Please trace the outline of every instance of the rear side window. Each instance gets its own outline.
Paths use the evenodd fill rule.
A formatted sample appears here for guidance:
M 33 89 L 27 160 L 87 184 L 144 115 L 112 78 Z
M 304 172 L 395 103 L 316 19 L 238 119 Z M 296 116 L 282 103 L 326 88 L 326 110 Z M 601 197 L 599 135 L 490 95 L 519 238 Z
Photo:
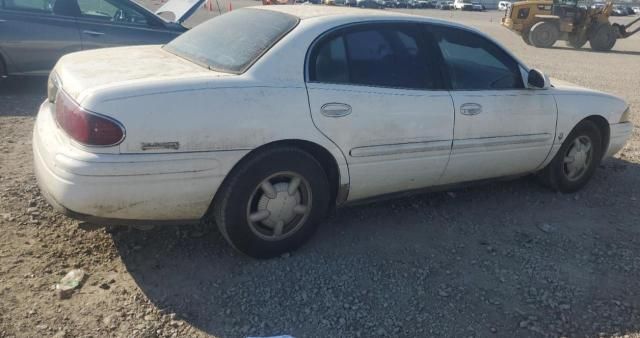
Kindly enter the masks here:
M 387 87 L 417 89 L 436 89 L 438 80 L 430 66 L 431 59 L 428 52 L 423 47 L 422 37 L 418 29 L 412 25 L 401 25 L 377 24 L 349 28 L 333 33 L 328 37 L 318 43 L 310 55 L 309 64 L 309 80 L 313 82 L 335 83 Z
M 283 13 L 268 10 L 254 9 L 238 9 L 216 17 L 201 24 L 183 34 L 164 46 L 165 50 L 213 70 L 231 73 L 242 73 L 265 52 L 297 25 L 298 21 L 296 17 Z
M 475 33 L 455 28 L 435 26 L 431 28 L 437 41 L 447 67 L 452 89 L 457 90 L 483 90 L 516 89 L 524 88 L 518 63 L 501 48 L 489 40 Z
M 328 83 L 349 83 L 349 75 L 347 63 L 346 45 L 342 36 L 338 36 L 328 40 L 327 40 L 319 50 L 315 62 L 315 67 L 316 81 Z
M 4 9 L 25 11 L 29 11 L 45 13 L 52 13 L 53 9 L 53 1 L 49 0 L 3 0 Z

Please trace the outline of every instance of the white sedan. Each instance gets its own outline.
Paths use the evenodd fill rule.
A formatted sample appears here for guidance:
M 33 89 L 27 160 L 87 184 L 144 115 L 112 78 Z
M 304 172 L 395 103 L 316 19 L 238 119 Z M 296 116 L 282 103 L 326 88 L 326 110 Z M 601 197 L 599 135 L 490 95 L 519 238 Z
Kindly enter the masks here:
M 503 47 L 481 32 L 450 22 L 383 11 L 307 6 L 269 6 L 232 11 L 202 24 L 164 46 L 125 47 L 74 53 L 61 58 L 50 77 L 48 99 L 42 104 L 35 125 L 33 146 L 36 173 L 42 192 L 52 204 L 72 217 L 106 225 L 138 225 L 197 222 L 211 216 L 234 248 L 253 257 L 270 257 L 295 249 L 307 240 L 331 207 L 376 196 L 494 178 L 537 173 L 548 186 L 560 192 L 573 192 L 585 186 L 601 160 L 621 149 L 632 132 L 629 107 L 621 98 L 547 78 L 541 72 L 529 68 Z

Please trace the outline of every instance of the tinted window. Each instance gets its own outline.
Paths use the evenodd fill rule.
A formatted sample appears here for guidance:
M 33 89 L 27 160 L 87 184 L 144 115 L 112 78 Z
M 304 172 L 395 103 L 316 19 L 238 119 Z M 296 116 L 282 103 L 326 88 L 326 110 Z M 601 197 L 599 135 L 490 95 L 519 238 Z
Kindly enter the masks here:
M 48 13 L 52 13 L 53 4 L 53 0 L 4 0 L 4 9 L 18 10 L 31 11 Z
M 430 89 L 436 88 L 435 78 L 431 73 L 429 65 L 429 57 L 423 48 L 418 30 L 411 27 L 399 27 L 395 25 L 379 25 L 345 29 L 346 31 L 334 33 L 332 37 L 320 42 L 311 56 L 309 73 L 311 81 L 403 88 Z
M 315 62 L 315 77 L 316 81 L 328 83 L 349 83 L 349 75 L 347 65 L 346 47 L 342 36 L 338 36 L 326 41 L 319 50 Z
M 293 16 L 275 11 L 256 9 L 238 9 L 216 17 L 201 24 L 176 38 L 164 47 L 168 51 L 214 70 L 225 72 L 239 73 L 245 70 L 267 50 L 297 25 L 298 19 Z
M 115 23 L 132 24 L 139 24 L 143 25 L 147 23 L 145 16 L 140 13 L 131 5 L 107 0 L 77 0 L 80 11 L 82 17 L 107 21 Z
M 519 66 L 515 60 L 494 43 L 483 37 L 474 33 L 458 29 L 439 27 L 433 27 L 435 36 L 446 63 L 451 83 L 453 89 L 466 90 L 511 89 L 523 87 Z

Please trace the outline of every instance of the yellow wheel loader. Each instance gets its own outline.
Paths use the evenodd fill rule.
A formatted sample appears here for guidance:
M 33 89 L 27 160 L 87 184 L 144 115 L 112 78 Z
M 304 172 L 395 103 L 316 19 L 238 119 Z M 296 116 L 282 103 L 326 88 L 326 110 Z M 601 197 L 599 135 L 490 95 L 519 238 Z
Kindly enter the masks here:
M 611 24 L 609 20 L 614 4 L 609 0 L 605 5 L 588 7 L 580 4 L 575 0 L 527 0 L 513 3 L 507 10 L 501 21 L 502 25 L 520 35 L 525 43 L 537 47 L 546 48 L 550 47 L 558 40 L 565 40 L 570 47 L 580 48 L 589 41 L 592 49 L 598 51 L 607 51 L 613 48 L 617 39 L 626 38 L 640 31 L 640 27 L 630 31 L 630 27 L 640 21 L 640 17 L 627 25 Z

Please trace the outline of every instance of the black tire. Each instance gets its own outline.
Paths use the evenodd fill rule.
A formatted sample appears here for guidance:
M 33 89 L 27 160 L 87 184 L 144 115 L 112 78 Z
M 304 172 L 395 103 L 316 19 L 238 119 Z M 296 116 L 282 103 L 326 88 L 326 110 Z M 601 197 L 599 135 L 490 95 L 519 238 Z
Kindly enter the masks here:
M 548 48 L 552 46 L 557 40 L 559 36 L 559 31 L 555 23 L 545 21 L 534 24 L 531 28 L 529 34 L 529 40 L 533 46 L 540 48 Z
M 329 207 L 330 193 L 328 179 L 322 167 L 315 158 L 306 152 L 294 147 L 278 147 L 264 150 L 241 162 L 228 176 L 214 199 L 213 216 L 222 234 L 235 249 L 253 258 L 270 258 L 296 249 L 306 242 L 316 230 L 318 224 L 326 215 Z M 310 196 L 305 203 L 309 206 L 308 213 L 303 216 L 295 215 L 293 219 L 297 225 L 279 225 L 284 238 L 276 239 L 267 239 L 265 233 L 271 230 L 261 221 L 249 221 L 251 210 L 258 207 L 257 196 L 263 201 L 268 195 L 261 185 L 265 180 L 283 173 L 291 173 L 304 178 L 294 194 Z M 283 229 L 289 226 L 294 227 L 288 235 Z M 287 193 L 281 190 L 277 190 L 278 195 Z M 278 226 L 273 226 L 273 236 Z M 301 191 L 306 186 L 307 193 Z M 279 184 L 272 181 L 273 187 Z
M 608 51 L 612 49 L 617 41 L 617 37 L 615 29 L 608 23 L 603 23 L 595 27 L 590 35 L 589 40 L 592 49 L 596 51 Z
M 538 175 L 542 183 L 553 190 L 565 193 L 575 192 L 585 186 L 593 174 L 600 163 L 603 153 L 601 132 L 595 123 L 586 120 L 579 123 L 571 132 L 565 140 L 557 153 L 553 159 Z M 564 159 L 569 155 L 575 145 L 576 140 L 586 138 L 590 139 L 591 150 L 589 163 L 580 175 L 571 179 L 567 173 L 567 164 Z
M 0 86 L 4 81 L 5 79 L 8 74 L 7 73 L 3 59 L 0 56 Z
M 531 46 L 532 44 L 529 39 L 529 36 L 530 30 L 524 30 L 523 32 L 522 30 L 521 37 L 522 39 L 526 44 Z
M 588 39 L 587 39 L 586 35 L 583 35 L 580 39 L 579 35 L 573 34 L 569 34 L 568 40 L 566 41 L 567 45 L 567 46 L 572 47 L 576 49 L 579 49 L 583 47 L 586 43 Z

